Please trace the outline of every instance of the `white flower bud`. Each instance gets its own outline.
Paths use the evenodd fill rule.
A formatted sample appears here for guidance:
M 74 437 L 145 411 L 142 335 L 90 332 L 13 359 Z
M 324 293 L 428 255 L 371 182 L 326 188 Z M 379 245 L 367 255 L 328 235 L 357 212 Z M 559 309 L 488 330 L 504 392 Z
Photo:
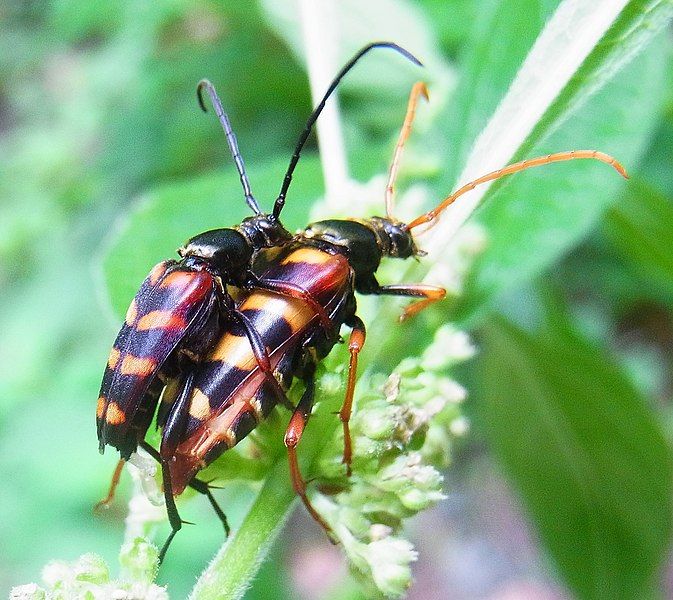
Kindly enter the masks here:
M 124 544 L 120 551 L 119 560 L 121 567 L 122 578 L 134 581 L 142 582 L 150 584 L 154 581 L 157 573 L 159 564 L 158 557 L 159 553 L 157 547 L 147 539 L 138 537 L 132 541 Z
M 9 600 L 46 600 L 46 591 L 34 583 L 14 587 L 10 593 Z
M 367 545 L 363 551 L 371 570 L 371 575 L 378 588 L 386 597 L 397 598 L 403 596 L 406 591 L 411 584 L 411 576 L 410 563 L 417 560 L 417 553 L 410 542 L 390 536 L 381 540 L 374 541 Z
M 109 567 L 103 558 L 93 553 L 88 553 L 83 555 L 76 561 L 73 569 L 76 580 L 96 584 L 104 584 L 110 581 Z

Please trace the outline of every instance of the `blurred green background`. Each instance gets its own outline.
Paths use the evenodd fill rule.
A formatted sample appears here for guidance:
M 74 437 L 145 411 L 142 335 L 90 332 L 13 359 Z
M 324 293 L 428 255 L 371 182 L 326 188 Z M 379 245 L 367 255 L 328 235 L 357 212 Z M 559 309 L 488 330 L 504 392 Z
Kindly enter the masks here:
M 215 115 L 203 116 L 195 102 L 195 84 L 205 76 L 215 83 L 233 124 L 258 198 L 268 209 L 311 104 L 305 68 L 296 44 L 296 12 L 291 3 L 12 1 L 0 5 L 0 593 L 34 580 L 49 559 L 71 559 L 92 550 L 114 563 L 122 537 L 128 481 L 110 511 L 95 517 L 90 509 L 106 489 L 116 458 L 97 454 L 93 413 L 103 367 L 120 321 L 113 310 L 126 306 L 149 268 L 198 230 L 236 223 L 247 214 Z M 438 309 L 443 318 L 456 319 L 475 336 L 481 353 L 458 377 L 471 394 L 465 409 L 474 425 L 447 478 L 448 500 L 413 523 L 410 535 L 421 551 L 410 598 L 546 598 L 583 597 L 642 597 L 673 593 L 663 562 L 670 535 L 670 460 L 673 322 L 673 97 L 670 27 L 557 131 L 526 149 L 526 155 L 591 146 L 619 156 L 633 176 L 627 186 L 596 165 L 566 166 L 565 171 L 533 172 L 497 189 L 477 216 L 492 240 L 467 282 L 464 296 Z M 341 88 L 342 119 L 352 175 L 363 181 L 386 170 L 411 83 L 422 76 L 429 81 L 433 103 L 409 145 L 400 187 L 422 179 L 437 200 L 449 191 L 469 151 L 557 2 L 528 0 L 517 3 L 425 0 L 416 3 L 378 1 L 345 17 L 339 63 L 362 44 L 384 36 L 406 46 L 427 62 L 427 77 L 392 57 L 361 64 Z M 295 514 L 247 598 L 359 598 L 338 553 L 303 514 Z M 189 505 L 189 519 L 198 522 L 178 538 L 159 577 L 174 598 L 183 598 L 222 540 L 208 508 L 197 500 Z M 314 141 L 299 166 L 285 217 L 291 230 L 305 224 L 311 203 L 323 193 Z M 219 495 L 235 523 L 248 500 L 244 490 L 229 489 Z M 104 282 L 113 282 L 111 303 Z M 630 2 L 631 11 L 649 4 Z

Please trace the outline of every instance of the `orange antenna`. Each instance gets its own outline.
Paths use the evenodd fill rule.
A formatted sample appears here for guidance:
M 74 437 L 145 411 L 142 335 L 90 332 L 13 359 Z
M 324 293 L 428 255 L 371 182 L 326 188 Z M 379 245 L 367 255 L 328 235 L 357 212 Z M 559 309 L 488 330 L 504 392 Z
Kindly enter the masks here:
M 575 150 L 551 154 L 526 160 L 512 164 L 483 176 L 465 185 L 443 200 L 437 207 L 415 219 L 406 226 L 408 230 L 436 219 L 438 215 L 461 196 L 479 185 L 529 168 L 557 162 L 561 162 L 576 159 L 594 159 L 605 163 L 613 167 L 623 178 L 628 179 L 628 175 L 624 167 L 613 157 L 605 153 L 594 150 Z
M 429 98 L 428 90 L 424 82 L 416 82 L 412 88 L 409 98 L 405 117 L 394 153 L 392 162 L 390 167 L 389 176 L 385 194 L 385 198 L 386 214 L 389 219 L 393 219 L 393 208 L 394 184 L 397 177 L 401 157 L 404 145 L 410 134 L 412 125 L 414 119 L 419 96 L 422 95 L 427 102 Z

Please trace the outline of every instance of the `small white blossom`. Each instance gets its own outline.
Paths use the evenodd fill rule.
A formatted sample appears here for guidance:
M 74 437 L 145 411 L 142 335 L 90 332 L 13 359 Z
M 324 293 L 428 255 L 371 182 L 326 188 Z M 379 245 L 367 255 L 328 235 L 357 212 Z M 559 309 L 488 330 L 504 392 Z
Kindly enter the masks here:
M 469 421 L 466 417 L 460 416 L 453 420 L 450 425 L 450 430 L 452 434 L 458 437 L 462 437 L 469 431 L 470 425 Z
M 46 588 L 31 584 L 15 587 L 10 594 L 10 600 L 77 600 L 84 598 L 91 600 L 169 600 L 166 589 L 153 583 L 158 567 L 158 549 L 146 539 L 139 538 L 130 543 L 124 544 L 120 553 L 121 577 L 112 581 L 107 563 L 98 555 L 90 553 L 82 556 L 72 563 L 61 561 L 52 561 L 43 569 L 42 578 Z
M 159 554 L 156 546 L 143 538 L 138 538 L 130 542 L 128 542 L 123 545 L 120 552 L 119 560 L 121 568 L 121 576 L 125 579 L 132 581 L 147 583 L 152 583 L 156 577 L 159 565 Z
M 389 377 L 367 374 L 361 376 L 356 392 L 356 409 L 350 422 L 354 453 L 352 476 L 346 480 L 341 459 L 344 438 L 339 433 L 325 450 L 316 474 L 318 478 L 335 480 L 342 491 L 333 495 L 315 494 L 312 499 L 315 507 L 331 526 L 342 545 L 353 572 L 365 587 L 373 585 L 372 595 L 400 598 L 411 583 L 411 564 L 417 557 L 412 545 L 402 537 L 403 520 L 445 498 L 442 489 L 443 478 L 438 469 L 449 464 L 452 437 L 465 431 L 467 422 L 460 416 L 458 405 L 465 397 L 465 389 L 445 375 L 445 370 L 472 355 L 474 350 L 467 336 L 448 325 L 438 329 L 432 342 L 420 358 L 411 357 L 402 360 Z
M 46 591 L 35 583 L 23 585 L 14 587 L 10 593 L 9 600 L 46 600 Z

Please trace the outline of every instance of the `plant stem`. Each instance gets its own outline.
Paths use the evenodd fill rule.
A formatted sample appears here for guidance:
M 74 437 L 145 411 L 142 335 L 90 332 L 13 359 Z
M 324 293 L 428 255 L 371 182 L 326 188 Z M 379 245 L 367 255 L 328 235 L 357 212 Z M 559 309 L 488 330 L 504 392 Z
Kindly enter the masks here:
M 267 478 L 241 525 L 224 545 L 198 580 L 190 596 L 190 600 L 213 600 L 225 598 L 235 600 L 243 596 L 280 531 L 290 514 L 297 497 L 291 485 L 287 457 L 284 451 L 278 454 Z M 329 394 L 318 390 L 321 401 L 312 413 L 309 426 L 298 448 L 300 462 L 305 479 L 310 479 L 311 467 L 323 448 L 325 439 L 329 439 L 341 423 L 334 413 L 340 407 L 341 391 Z
M 242 524 L 220 551 L 199 579 L 190 597 L 194 600 L 211 600 L 225 598 L 240 598 L 245 592 L 289 514 L 296 496 L 289 482 L 288 470 L 284 460 L 279 457 Z
M 299 0 L 299 8 L 304 51 L 313 102 L 315 106 L 322 97 L 329 85 L 336 71 L 339 59 L 339 6 L 332 0 L 324 0 L 318 3 L 313 0 Z M 335 92 L 326 105 L 316 125 L 325 187 L 325 202 L 327 208 L 337 208 L 348 178 L 348 168 L 344 145 L 337 92 Z

